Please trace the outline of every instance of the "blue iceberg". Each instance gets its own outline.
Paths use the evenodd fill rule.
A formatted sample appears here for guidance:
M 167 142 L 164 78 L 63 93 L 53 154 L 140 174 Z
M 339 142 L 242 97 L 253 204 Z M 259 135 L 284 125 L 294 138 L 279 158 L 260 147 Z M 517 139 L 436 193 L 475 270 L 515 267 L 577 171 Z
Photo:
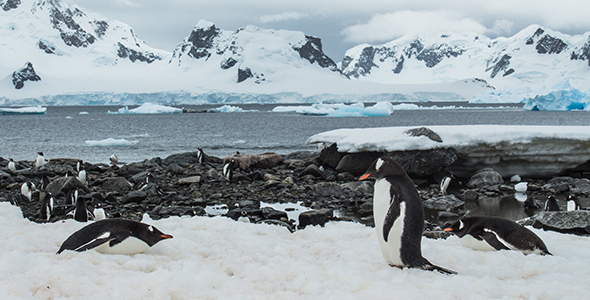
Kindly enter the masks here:
M 11 108 L 0 108 L 0 115 L 9 115 L 28 114 L 45 114 L 48 108 L 44 107 L 37 106 L 35 107 L 31 107 Z
M 585 91 L 581 91 L 570 86 L 568 79 L 555 85 L 550 90 L 544 89 L 540 90 L 535 97 L 529 98 L 522 109 L 536 111 L 562 111 L 583 110 L 587 111 L 590 110 L 590 90 Z

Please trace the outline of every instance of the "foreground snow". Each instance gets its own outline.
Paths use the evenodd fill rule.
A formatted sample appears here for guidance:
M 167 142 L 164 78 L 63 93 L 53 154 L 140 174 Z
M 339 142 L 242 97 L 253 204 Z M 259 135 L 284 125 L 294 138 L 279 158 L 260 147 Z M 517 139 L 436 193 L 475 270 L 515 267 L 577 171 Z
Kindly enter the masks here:
M 325 228 L 311 227 L 291 234 L 285 228 L 236 222 L 227 218 L 177 217 L 148 222 L 174 238 L 159 243 L 144 253 L 132 256 L 100 254 L 94 251 L 79 253 L 67 251 L 59 255 L 54 254 L 63 241 L 72 233 L 84 225 L 73 221 L 45 224 L 36 224 L 23 219 L 20 210 L 5 203 L 0 203 L 0 227 L 5 238 L 0 245 L 0 292 L 5 298 L 80 299 L 392 299 L 442 299 L 529 298 L 546 299 L 586 297 L 587 293 L 587 271 L 590 266 L 590 257 L 586 254 L 590 243 L 589 238 L 534 230 L 545 242 L 554 256 L 525 255 L 517 251 L 480 252 L 461 246 L 456 236 L 445 240 L 422 239 L 423 255 L 434 263 L 458 271 L 460 275 L 450 276 L 437 273 L 411 269 L 400 270 L 388 266 L 381 257 L 374 229 L 355 223 L 328 223 Z
M 405 133 L 409 129 L 417 128 L 416 126 L 406 127 L 361 128 L 347 129 L 339 129 L 316 134 L 308 139 L 306 143 L 337 143 L 340 152 L 380 151 L 418 150 L 474 145 L 481 143 L 494 144 L 504 142 L 512 143 L 529 142 L 534 139 L 545 138 L 558 138 L 580 140 L 590 140 L 590 127 L 586 126 L 523 126 L 501 125 L 472 125 L 468 126 L 427 126 L 442 138 L 442 143 L 436 142 L 425 136 L 413 137 Z

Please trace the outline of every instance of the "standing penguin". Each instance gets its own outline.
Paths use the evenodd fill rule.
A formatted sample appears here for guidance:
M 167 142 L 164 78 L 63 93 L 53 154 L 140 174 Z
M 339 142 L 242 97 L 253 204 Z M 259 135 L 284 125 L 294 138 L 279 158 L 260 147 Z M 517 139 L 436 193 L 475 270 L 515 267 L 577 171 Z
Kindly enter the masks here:
M 84 169 L 84 165 L 80 160 L 77 165 L 78 173 L 77 179 L 83 184 L 86 186 L 88 186 L 87 178 L 87 174 L 85 168 Z
M 458 221 L 451 226 L 444 229 L 445 231 L 453 233 L 459 237 L 462 245 L 477 250 L 485 251 L 504 250 L 518 250 L 526 254 L 534 253 L 542 255 L 551 255 L 543 241 L 533 232 L 521 225 L 513 221 L 507 219 L 495 217 L 469 217 Z
M 13 159 L 11 157 L 7 166 L 7 167 L 10 171 L 14 173 L 15 171 L 16 173 L 16 165 Z
M 94 215 L 87 208 L 85 199 L 81 197 L 77 197 L 74 212 L 74 219 L 79 222 L 86 222 L 90 219 L 94 219 Z
M 38 156 L 35 162 L 35 167 L 40 168 L 38 167 L 42 167 L 46 162 L 46 158 L 45 160 L 43 152 L 38 152 Z
M 223 166 L 223 173 L 222 171 L 223 176 L 226 180 L 231 182 L 233 178 L 233 169 L 237 162 L 233 159 L 232 158 L 229 162 L 224 165 Z
M 545 211 L 560 211 L 560 208 L 557 202 L 556 198 L 550 195 L 549 197 L 548 195 L 544 208 Z
M 112 165 L 113 166 L 117 166 L 118 160 L 118 159 L 117 155 L 113 154 L 109 157 L 109 158 Z
M 53 212 L 54 200 L 53 195 L 49 192 L 45 192 L 42 197 L 40 211 L 39 218 L 48 221 L 50 220 L 52 212 Z
M 40 189 L 44 191 L 48 186 L 50 184 L 50 180 L 48 176 L 47 175 L 43 175 L 43 177 L 41 183 Z
M 581 205 L 579 199 L 576 197 L 570 194 L 566 200 L 567 204 L 567 211 L 581 210 Z
M 105 212 L 103 207 L 102 209 L 102 204 L 99 202 L 97 202 L 95 206 L 93 212 L 95 222 L 96 221 L 100 220 L 105 219 L 107 218 Z
M 448 175 L 444 177 L 443 178 L 440 183 L 440 188 L 441 194 L 445 195 L 448 187 L 451 182 L 452 179 L 454 179 L 454 176 L 452 175 Z
M 197 148 L 197 154 L 198 164 L 202 164 L 206 161 L 206 157 L 204 152 L 202 148 Z
M 146 251 L 160 241 L 166 239 L 172 238 L 172 236 L 163 233 L 153 226 L 143 223 L 131 220 L 120 219 L 116 218 L 97 221 L 86 226 L 75 232 L 64 241 L 56 254 L 59 254 L 65 250 L 70 250 L 79 252 L 94 249 L 100 253 L 132 255 Z
M 32 193 L 36 188 L 36 187 L 31 181 L 27 181 L 21 185 L 21 194 L 25 197 L 30 201 L 31 201 Z
M 402 268 L 406 267 L 427 270 L 436 270 L 445 274 L 456 274 L 456 272 L 432 264 L 421 255 L 421 241 L 424 224 L 424 214 L 421 199 L 412 181 L 401 166 L 394 160 L 388 157 L 383 157 L 376 160 L 360 178 L 362 180 L 369 178 L 376 179 L 374 186 L 373 211 L 375 226 L 382 254 L 387 263 L 391 266 Z

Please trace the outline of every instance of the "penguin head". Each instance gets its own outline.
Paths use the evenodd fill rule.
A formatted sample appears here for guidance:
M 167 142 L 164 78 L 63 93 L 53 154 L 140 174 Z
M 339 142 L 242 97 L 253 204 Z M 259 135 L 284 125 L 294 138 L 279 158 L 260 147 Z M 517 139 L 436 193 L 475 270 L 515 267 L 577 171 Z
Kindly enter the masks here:
M 444 229 L 445 232 L 451 232 L 461 238 L 462 237 L 468 232 L 468 228 L 470 227 L 471 219 L 466 219 L 460 220 L 456 222 L 450 226 L 445 228 Z
M 43 152 L 37 152 L 39 156 L 44 156 Z
M 9 158 L 10 163 L 11 162 L 14 162 L 13 158 Z
M 165 239 L 169 239 L 173 238 L 171 235 L 165 234 L 152 225 L 149 225 L 144 223 L 140 223 L 140 227 L 138 231 L 139 238 L 146 242 L 150 247 L 154 245 L 160 241 Z
M 364 174 L 358 180 L 364 180 L 368 178 L 381 179 L 390 176 L 402 176 L 406 174 L 402 166 L 391 158 L 387 157 L 381 157 L 374 161 Z

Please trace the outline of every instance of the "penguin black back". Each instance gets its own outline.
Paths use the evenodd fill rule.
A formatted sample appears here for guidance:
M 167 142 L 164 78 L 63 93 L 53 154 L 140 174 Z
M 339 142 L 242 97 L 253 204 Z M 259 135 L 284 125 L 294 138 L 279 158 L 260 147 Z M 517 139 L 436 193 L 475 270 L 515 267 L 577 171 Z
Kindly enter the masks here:
M 131 220 L 117 218 L 112 219 L 106 219 L 94 222 L 84 227 L 70 235 L 62 244 L 57 253 L 58 255 L 65 250 L 70 250 L 80 252 L 95 248 L 104 244 L 108 243 L 110 247 L 117 245 L 130 237 L 134 237 L 141 240 L 150 247 L 162 240 L 172 238 L 172 236 L 163 233 L 154 226 Z
M 560 208 L 555 197 L 550 195 L 550 196 L 547 197 L 547 200 L 545 204 L 544 210 L 547 211 L 560 211 Z

